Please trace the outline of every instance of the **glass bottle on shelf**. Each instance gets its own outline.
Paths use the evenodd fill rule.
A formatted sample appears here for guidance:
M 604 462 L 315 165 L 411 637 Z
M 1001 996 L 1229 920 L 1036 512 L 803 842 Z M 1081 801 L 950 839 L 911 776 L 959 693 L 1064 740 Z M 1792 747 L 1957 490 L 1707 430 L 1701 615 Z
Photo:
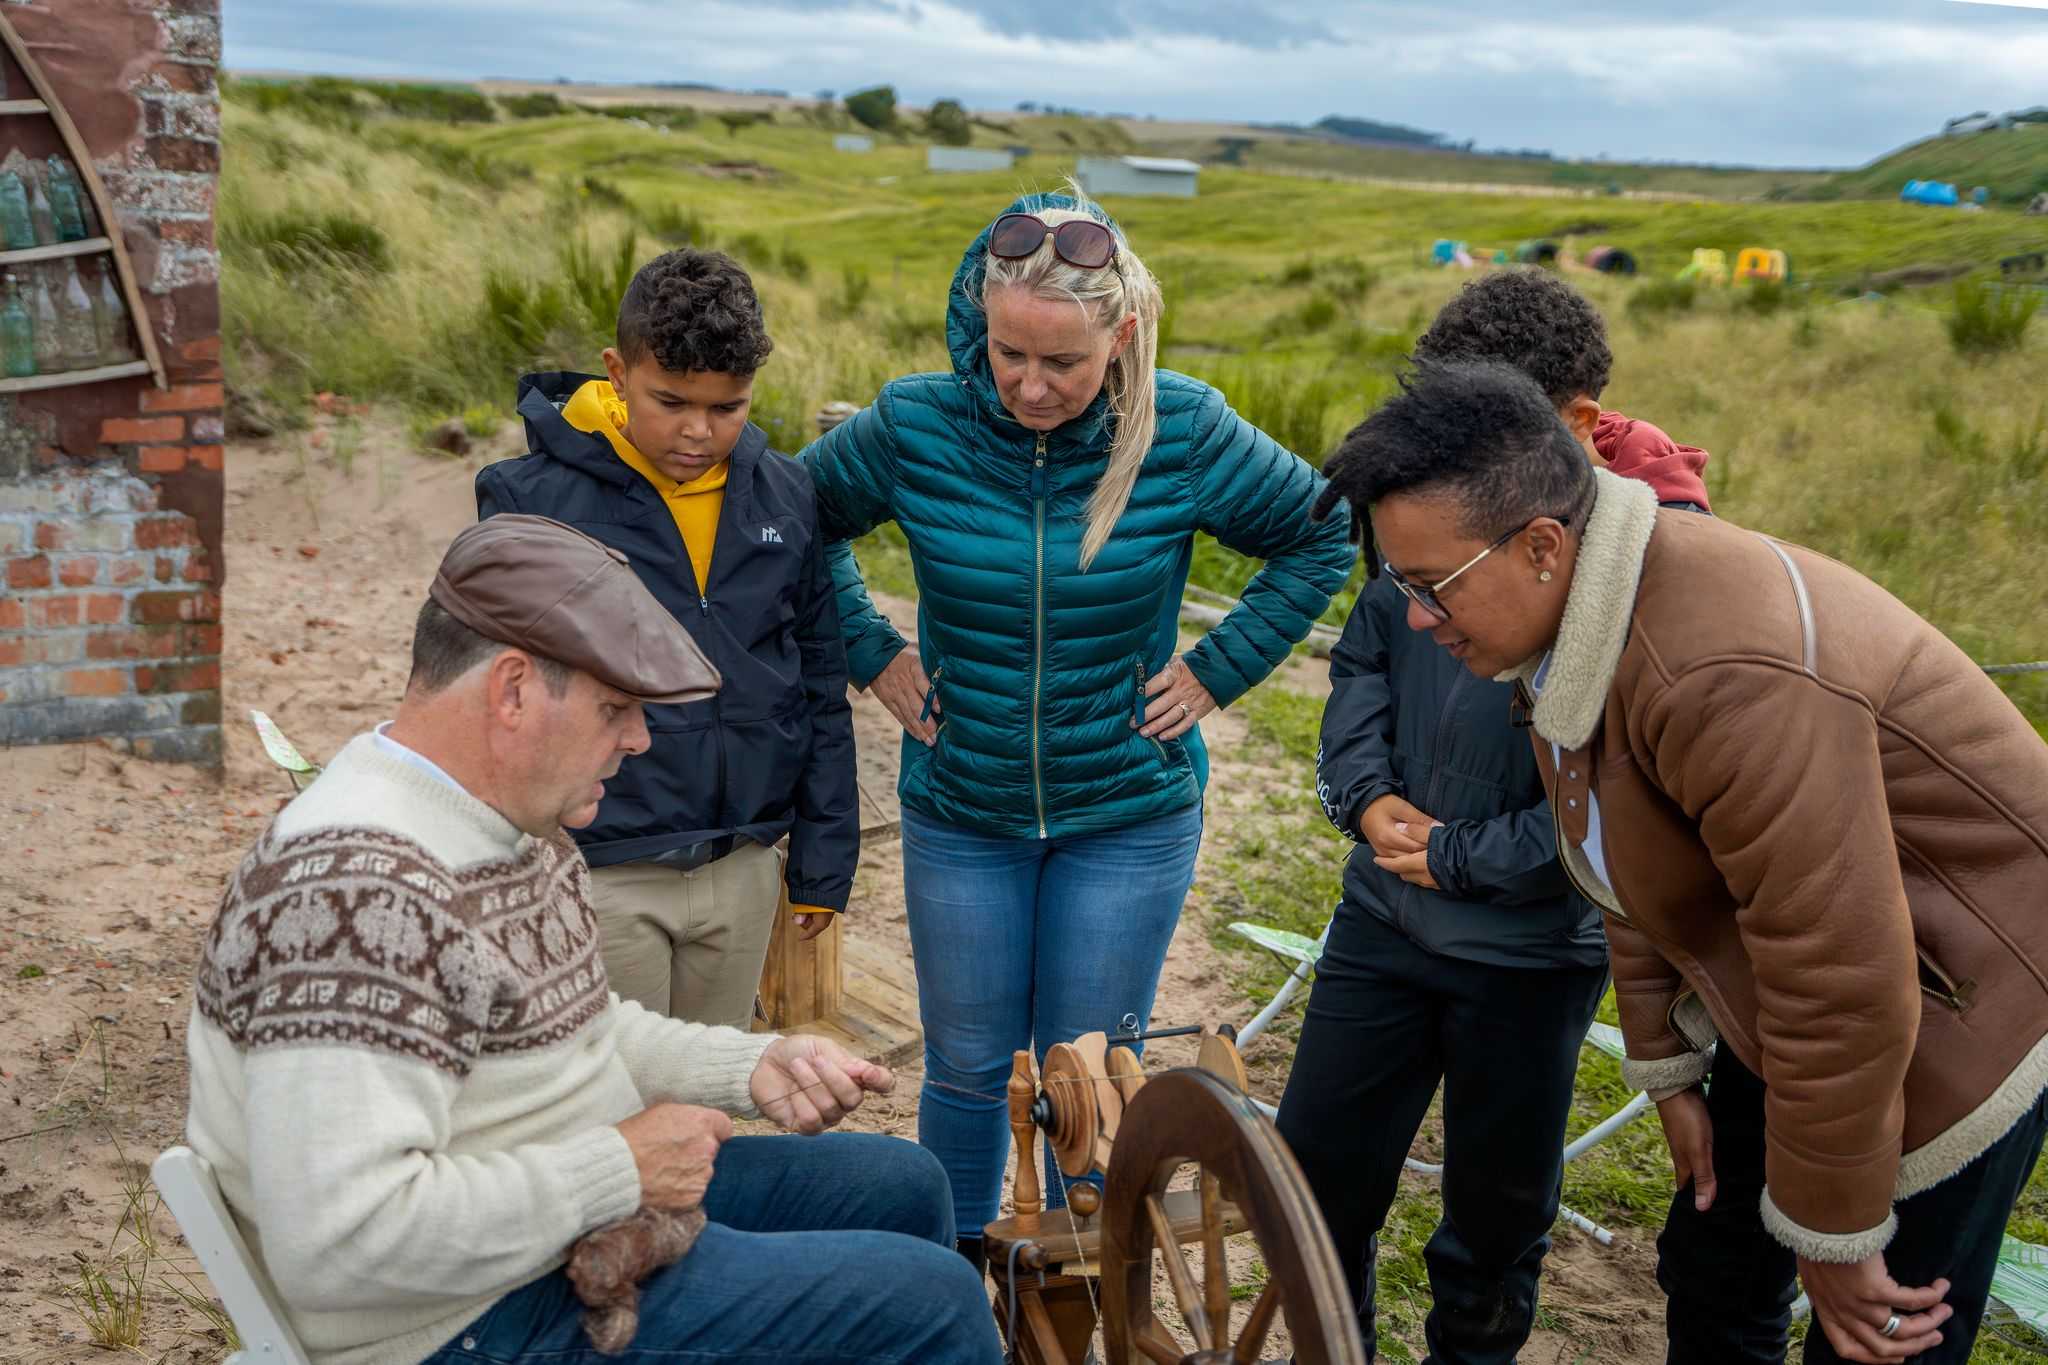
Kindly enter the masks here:
M 47 160 L 50 198 L 59 240 L 66 242 L 83 240 L 88 234 L 84 213 L 82 187 L 67 160 L 53 153 Z
M 37 374 L 33 326 L 28 308 L 23 299 L 20 280 L 14 273 L 6 275 L 6 298 L 0 305 L 0 368 L 8 378 L 25 378 Z
M 13 171 L 0 172 L 0 245 L 9 250 L 16 250 L 34 247 L 37 243 L 28 197 L 22 176 Z
M 43 188 L 42 178 L 33 173 L 35 168 L 32 162 L 30 168 L 22 174 L 28 198 L 28 203 L 36 241 L 40 245 L 50 245 L 59 241 L 52 208 Z
M 29 301 L 33 331 L 34 354 L 38 373 L 56 373 L 68 368 L 67 358 L 64 352 L 59 310 L 47 269 L 33 270 Z
M 111 260 L 101 260 L 99 278 L 95 299 L 95 316 L 100 364 L 109 366 L 130 363 L 138 358 L 130 340 L 130 333 L 125 305 L 116 281 L 116 272 Z
M 58 284 L 58 302 L 60 322 L 60 344 L 66 368 L 76 370 L 91 369 L 98 366 L 100 353 L 99 334 L 92 296 L 86 289 L 80 275 L 77 260 L 73 258 L 63 262 L 63 273 Z

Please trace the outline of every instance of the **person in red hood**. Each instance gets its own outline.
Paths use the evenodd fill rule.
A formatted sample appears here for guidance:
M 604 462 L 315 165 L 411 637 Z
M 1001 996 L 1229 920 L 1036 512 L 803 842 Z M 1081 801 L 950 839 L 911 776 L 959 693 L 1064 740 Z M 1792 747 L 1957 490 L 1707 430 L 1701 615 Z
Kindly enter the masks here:
M 1712 511 L 1703 473 L 1709 456 L 1703 449 L 1676 443 L 1656 425 L 1601 408 L 1599 399 L 1609 379 L 1613 359 L 1600 314 L 1584 296 L 1558 276 L 1538 268 L 1497 272 L 1467 284 L 1443 309 L 1415 345 L 1416 362 L 1501 361 L 1520 369 L 1542 388 L 1595 465 L 1651 485 L 1664 505 L 1702 512 Z

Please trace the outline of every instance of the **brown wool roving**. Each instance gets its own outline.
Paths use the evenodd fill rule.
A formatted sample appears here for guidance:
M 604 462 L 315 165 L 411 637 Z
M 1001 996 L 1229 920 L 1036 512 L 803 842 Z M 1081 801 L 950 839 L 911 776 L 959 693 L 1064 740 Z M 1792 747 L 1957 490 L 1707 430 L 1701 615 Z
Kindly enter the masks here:
M 707 1221 L 700 1208 L 682 1212 L 643 1206 L 634 1216 L 584 1235 L 571 1250 L 567 1272 L 579 1300 L 584 1304 L 583 1327 L 594 1347 L 606 1356 L 620 1354 L 631 1343 L 638 1326 L 638 1284 L 654 1271 L 680 1260 L 693 1246 Z

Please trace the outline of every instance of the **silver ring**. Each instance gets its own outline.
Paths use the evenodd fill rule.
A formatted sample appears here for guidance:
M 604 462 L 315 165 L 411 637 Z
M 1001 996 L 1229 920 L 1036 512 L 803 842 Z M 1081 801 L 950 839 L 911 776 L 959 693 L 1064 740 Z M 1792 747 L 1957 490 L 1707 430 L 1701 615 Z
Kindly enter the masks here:
M 1189 712 L 1187 704 L 1181 703 L 1177 706 L 1184 721 L 1188 716 Z
M 1879 1330 L 1879 1335 L 1886 1338 L 1892 1338 L 1903 1322 L 1897 1314 L 1889 1315 L 1887 1322 Z

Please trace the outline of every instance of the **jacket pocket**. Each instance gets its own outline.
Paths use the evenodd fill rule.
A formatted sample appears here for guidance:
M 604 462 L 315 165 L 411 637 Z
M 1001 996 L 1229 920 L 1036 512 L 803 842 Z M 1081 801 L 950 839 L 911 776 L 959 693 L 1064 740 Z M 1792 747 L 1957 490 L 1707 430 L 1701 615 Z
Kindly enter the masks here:
M 927 674 L 928 684 L 923 700 L 919 715 L 920 722 L 929 721 L 933 715 L 935 704 L 942 707 L 943 703 L 939 696 L 939 686 L 945 667 L 942 661 L 937 663 Z M 942 726 L 944 713 L 941 708 L 940 713 Z
M 1959 1014 L 1966 1012 L 1973 1003 L 1978 983 L 1969 979 L 1958 982 L 1936 962 L 1928 952 L 1916 943 L 1915 947 L 1918 969 L 1918 983 L 1921 991 Z
M 1145 725 L 1148 700 L 1145 689 L 1148 673 L 1143 657 L 1134 655 L 1131 660 L 1132 678 L 1132 718 L 1134 730 Z M 1184 754 L 1183 741 L 1178 739 L 1171 741 L 1172 749 L 1168 748 L 1168 742 L 1152 736 L 1137 736 L 1150 747 L 1163 766 L 1172 767 L 1176 765 L 1176 751 Z

